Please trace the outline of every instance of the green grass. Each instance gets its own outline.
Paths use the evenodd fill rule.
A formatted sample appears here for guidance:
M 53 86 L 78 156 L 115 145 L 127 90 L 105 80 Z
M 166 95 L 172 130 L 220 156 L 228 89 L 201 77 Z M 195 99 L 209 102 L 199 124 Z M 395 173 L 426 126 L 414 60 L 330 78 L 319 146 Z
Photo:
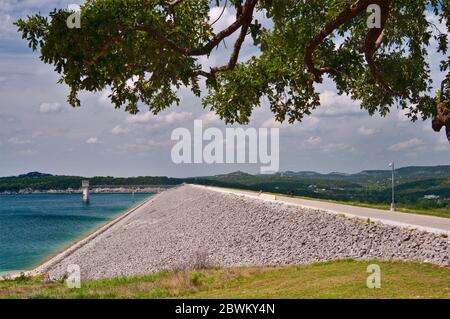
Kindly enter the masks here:
M 250 267 L 210 269 L 186 272 L 163 272 L 144 276 L 126 277 L 82 282 L 81 289 L 68 289 L 63 282 L 43 283 L 41 278 L 23 278 L 13 281 L 0 281 L 0 298 L 450 298 L 450 269 L 423 263 L 345 260 L 320 263 L 302 266 L 276 267 Z M 366 288 L 367 266 L 374 263 L 381 267 L 381 289 Z
M 375 204 L 359 202 L 351 201 L 340 201 L 300 196 L 290 196 L 281 193 L 263 192 L 265 194 L 269 194 L 278 196 L 283 197 L 287 197 L 296 198 L 315 201 L 333 203 L 354 206 L 361 207 L 378 209 L 383 210 L 390 210 L 390 205 L 384 204 Z M 418 208 L 402 207 L 400 203 L 396 209 L 397 212 L 434 216 L 446 218 L 450 218 L 450 210 L 447 208 L 420 209 Z M 260 193 L 252 190 L 245 189 L 231 188 L 227 188 L 245 192 L 254 193 Z M 220 188 L 224 188 L 226 187 L 217 187 Z

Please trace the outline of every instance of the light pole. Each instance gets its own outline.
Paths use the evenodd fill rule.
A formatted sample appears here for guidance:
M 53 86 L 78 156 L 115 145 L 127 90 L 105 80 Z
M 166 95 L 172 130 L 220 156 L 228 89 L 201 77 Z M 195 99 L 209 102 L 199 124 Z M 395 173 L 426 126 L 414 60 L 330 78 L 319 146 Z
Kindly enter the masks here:
M 392 169 L 392 175 L 391 179 L 392 183 L 392 199 L 390 211 L 395 211 L 396 207 L 395 202 L 395 193 L 394 189 L 395 187 L 394 176 L 395 166 L 394 162 L 390 162 L 392 163 L 389 163 L 389 167 L 393 168 Z

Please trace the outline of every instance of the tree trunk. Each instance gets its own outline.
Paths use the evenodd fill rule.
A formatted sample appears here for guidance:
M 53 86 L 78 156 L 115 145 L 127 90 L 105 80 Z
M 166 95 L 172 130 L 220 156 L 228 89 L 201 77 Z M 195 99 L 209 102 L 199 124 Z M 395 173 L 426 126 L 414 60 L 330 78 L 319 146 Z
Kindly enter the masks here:
M 450 111 L 445 109 L 444 105 L 445 104 L 441 103 L 437 105 L 436 111 L 432 119 L 432 127 L 434 131 L 439 132 L 444 126 L 446 127 L 446 131 L 447 137 L 450 143 Z

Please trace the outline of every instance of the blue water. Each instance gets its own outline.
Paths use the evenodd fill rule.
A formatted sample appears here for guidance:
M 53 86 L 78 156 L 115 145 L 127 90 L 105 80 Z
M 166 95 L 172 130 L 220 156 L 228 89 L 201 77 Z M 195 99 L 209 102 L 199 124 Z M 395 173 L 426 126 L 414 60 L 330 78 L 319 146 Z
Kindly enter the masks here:
M 48 258 L 94 230 L 150 196 L 152 194 L 135 194 L 133 201 L 132 194 L 91 194 L 89 204 L 83 204 L 80 194 L 41 194 L 19 195 L 0 195 L 0 273 L 11 271 L 26 270 L 38 265 Z

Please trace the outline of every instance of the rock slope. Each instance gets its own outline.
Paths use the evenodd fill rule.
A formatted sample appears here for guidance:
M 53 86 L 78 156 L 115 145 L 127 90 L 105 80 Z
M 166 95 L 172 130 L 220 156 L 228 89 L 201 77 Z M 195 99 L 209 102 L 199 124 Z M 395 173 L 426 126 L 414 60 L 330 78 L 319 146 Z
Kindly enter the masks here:
M 140 274 L 170 269 L 192 268 L 205 266 L 274 265 L 299 264 L 346 258 L 423 261 L 450 267 L 450 243 L 448 238 L 429 233 L 372 223 L 356 219 L 351 219 L 316 210 L 305 209 L 227 194 L 185 185 L 156 195 L 152 202 L 128 216 L 88 243 L 47 270 L 51 278 L 58 278 L 64 274 L 69 264 L 79 264 L 83 278 L 98 278 Z

